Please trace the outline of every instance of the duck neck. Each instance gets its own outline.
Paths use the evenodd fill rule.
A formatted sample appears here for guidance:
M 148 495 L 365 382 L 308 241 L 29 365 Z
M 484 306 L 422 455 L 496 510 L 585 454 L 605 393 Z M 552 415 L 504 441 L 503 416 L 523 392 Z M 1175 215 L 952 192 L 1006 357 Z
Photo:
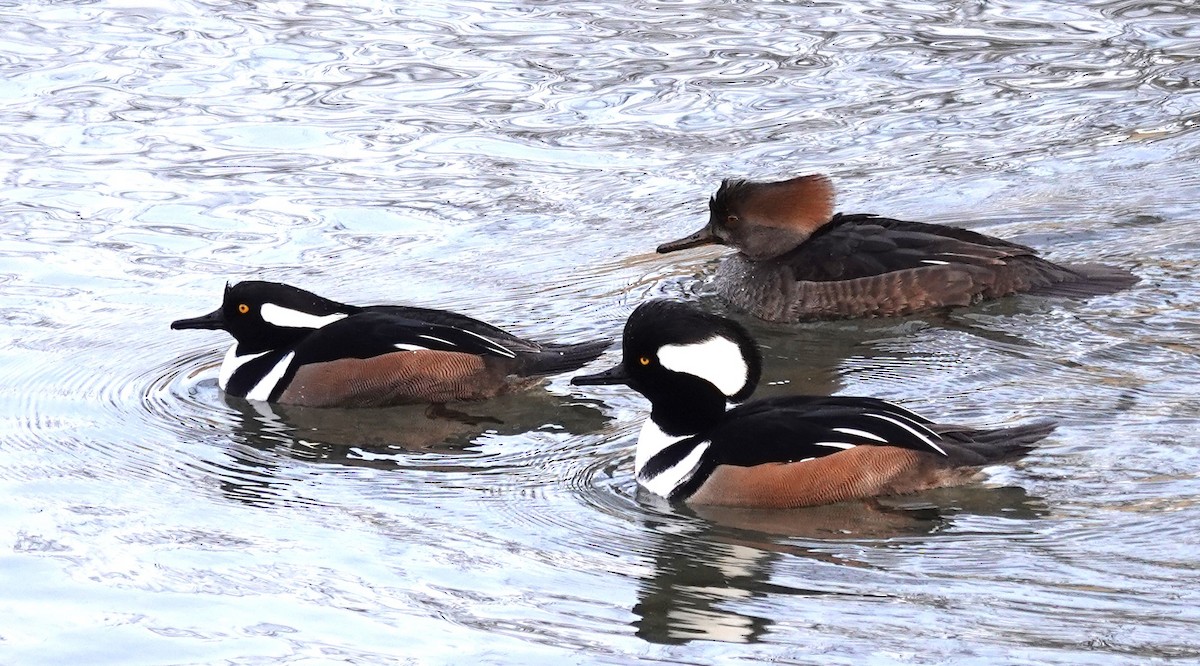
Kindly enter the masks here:
M 686 381 L 675 382 L 673 386 L 648 396 L 652 404 L 650 419 L 666 437 L 680 438 L 702 433 L 713 427 L 720 419 L 726 410 L 727 400 L 725 395 L 708 382 L 691 376 L 685 376 Z

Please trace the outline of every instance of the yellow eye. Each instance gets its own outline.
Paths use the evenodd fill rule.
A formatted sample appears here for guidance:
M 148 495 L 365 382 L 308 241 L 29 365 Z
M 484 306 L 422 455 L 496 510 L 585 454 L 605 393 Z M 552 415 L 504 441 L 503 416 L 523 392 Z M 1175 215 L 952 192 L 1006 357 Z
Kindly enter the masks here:
M 250 309 L 249 306 L 243 303 L 238 305 L 238 312 L 242 314 L 248 313 Z
M 650 357 L 643 356 L 638 359 L 641 366 L 648 366 L 651 362 Z

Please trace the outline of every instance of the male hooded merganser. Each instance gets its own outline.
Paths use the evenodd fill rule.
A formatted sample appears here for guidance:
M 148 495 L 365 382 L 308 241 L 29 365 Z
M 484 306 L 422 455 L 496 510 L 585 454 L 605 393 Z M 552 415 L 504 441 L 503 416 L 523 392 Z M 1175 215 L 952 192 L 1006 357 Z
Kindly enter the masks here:
M 635 473 L 640 484 L 657 495 L 698 504 L 769 508 L 788 508 L 907 493 L 969 482 L 981 466 L 1018 459 L 1055 429 L 1049 422 L 992 430 L 938 424 L 898 406 L 874 398 L 858 397 L 776 396 L 727 408 L 727 402 L 744 402 L 753 392 L 761 375 L 761 357 L 752 336 L 736 322 L 680 302 L 655 299 L 640 306 L 631 314 L 624 330 L 622 363 L 603 373 L 573 377 L 572 385 L 625 384 L 647 397 L 653 406 L 636 443 Z
M 354 306 L 333 301 L 295 287 L 274 282 L 247 281 L 226 287 L 222 306 L 208 315 L 172 322 L 171 329 L 218 329 L 228 331 L 237 340 L 225 356 L 219 375 L 219 387 L 230 395 L 255 400 L 319 407 L 360 407 L 481 400 L 533 384 L 537 377 L 577 369 L 602 353 L 612 343 L 606 340 L 571 344 L 543 344 L 519 338 L 499 328 L 454 312 L 406 306 Z
M 684 238 L 660 245 L 656 250 L 665 253 L 711 243 L 730 245 L 740 252 L 722 262 L 716 274 L 718 294 L 736 307 L 764 320 L 774 321 L 903 315 L 944 306 L 962 306 L 1022 292 L 1069 296 L 1084 296 L 1110 293 L 1134 284 L 1139 279 L 1124 268 L 1094 264 L 1058 265 L 1038 257 L 1035 249 L 972 231 L 941 225 L 905 221 L 863 214 L 834 214 L 834 191 L 830 180 L 822 175 L 809 175 L 778 182 L 725 180 L 709 202 L 710 220 L 702 230 Z

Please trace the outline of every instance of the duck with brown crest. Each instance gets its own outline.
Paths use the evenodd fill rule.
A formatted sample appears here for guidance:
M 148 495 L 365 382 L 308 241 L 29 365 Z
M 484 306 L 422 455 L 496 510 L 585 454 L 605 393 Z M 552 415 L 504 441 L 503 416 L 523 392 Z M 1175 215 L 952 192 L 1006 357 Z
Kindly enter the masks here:
M 834 188 L 824 175 L 809 175 L 778 182 L 725 180 L 709 202 L 710 217 L 706 227 L 682 239 L 660 245 L 657 252 L 666 253 L 712 243 L 731 246 L 739 252 L 723 260 L 716 274 L 717 293 L 733 306 L 768 321 L 781 321 L 905 315 L 938 308 L 969 305 L 1018 293 L 1079 297 L 1110 293 L 1131 286 L 1139 279 L 1126 268 L 1096 264 L 1057 264 L 1041 258 L 1033 248 L 972 231 L 949 226 L 900 220 L 868 214 L 834 214 Z

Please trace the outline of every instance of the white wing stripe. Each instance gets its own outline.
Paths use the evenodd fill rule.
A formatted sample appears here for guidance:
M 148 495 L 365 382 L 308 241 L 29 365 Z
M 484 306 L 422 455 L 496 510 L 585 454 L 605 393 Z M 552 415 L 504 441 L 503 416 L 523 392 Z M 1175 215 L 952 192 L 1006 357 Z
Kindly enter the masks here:
M 857 437 L 861 437 L 867 439 L 886 444 L 887 440 L 884 438 L 869 432 L 857 429 L 844 427 L 837 427 L 832 429 L 837 432 Z
M 853 448 L 857 445 L 851 443 L 835 442 L 814 442 L 813 445 L 818 446 L 828 447 L 840 449 L 848 449 Z
M 401 343 L 398 343 L 393 345 L 396 349 L 404 351 L 428 351 L 428 348 L 417 345 Z
M 491 349 L 511 358 L 515 358 L 516 354 L 503 347 L 486 337 L 465 329 L 455 329 L 465 333 L 471 335 L 480 339 L 487 343 Z
M 865 413 L 864 416 L 872 417 L 892 423 L 904 429 L 912 434 L 932 448 L 944 456 L 947 456 L 946 452 L 924 433 L 920 432 L 911 425 L 907 424 L 900 420 L 889 415 L 874 413 Z M 930 434 L 935 434 L 930 431 L 926 431 Z
M 452 347 L 456 347 L 459 346 L 447 340 L 433 336 L 421 334 L 417 337 L 423 338 L 437 342 L 440 342 Z

